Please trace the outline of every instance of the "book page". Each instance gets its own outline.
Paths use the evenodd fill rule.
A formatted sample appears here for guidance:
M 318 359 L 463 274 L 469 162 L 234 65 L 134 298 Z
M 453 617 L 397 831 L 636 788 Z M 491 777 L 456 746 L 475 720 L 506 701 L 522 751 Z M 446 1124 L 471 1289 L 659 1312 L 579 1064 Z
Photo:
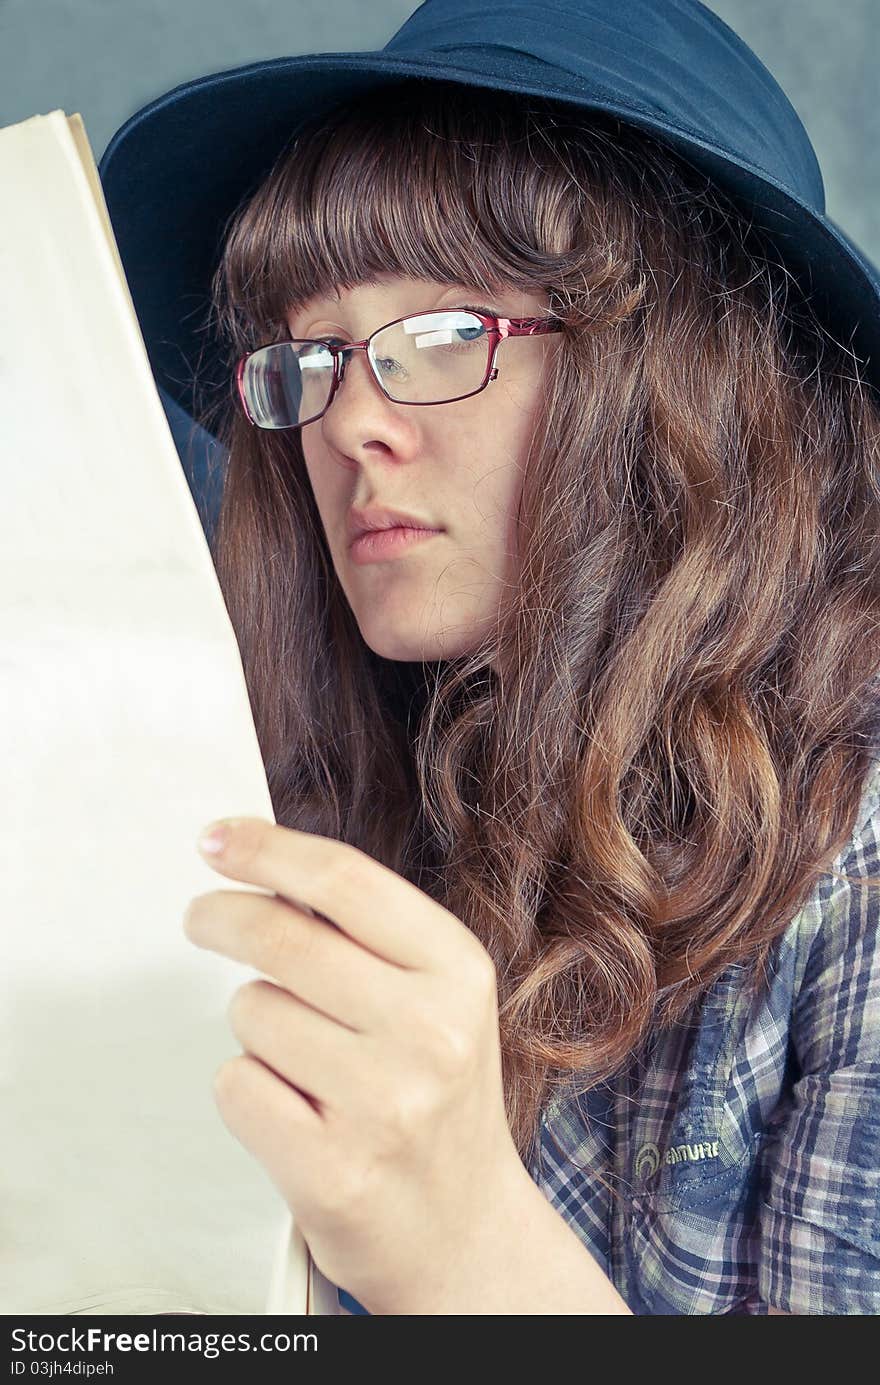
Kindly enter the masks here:
M 216 875 L 194 845 L 200 828 L 218 816 L 274 817 L 237 646 L 203 532 L 154 383 L 81 120 L 56 111 L 0 130 L 4 215 L 0 223 L 0 466 L 0 725 L 4 779 L 0 810 L 0 905 L 5 950 L 0 1011 L 0 1102 L 5 1126 L 1 1171 L 0 1313 L 305 1313 L 311 1257 L 266 1171 L 226 1128 L 213 1101 L 212 1079 L 219 1065 L 241 1052 L 227 1021 L 233 991 L 258 973 L 188 942 L 181 924 L 193 895 L 224 888 L 253 889 Z M 313 1311 L 334 1312 L 335 1289 L 314 1268 Z

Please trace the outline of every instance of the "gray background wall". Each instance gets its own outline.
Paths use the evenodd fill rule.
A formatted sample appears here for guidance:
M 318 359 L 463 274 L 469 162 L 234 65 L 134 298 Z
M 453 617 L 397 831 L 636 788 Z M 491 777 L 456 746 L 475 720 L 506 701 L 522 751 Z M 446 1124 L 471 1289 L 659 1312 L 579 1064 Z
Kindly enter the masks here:
M 189 78 L 267 58 L 313 51 L 343 51 L 379 48 L 417 7 L 416 0 L 0 0 L 0 126 L 58 107 L 82 113 L 97 159 L 117 127 L 143 104 Z M 880 0 L 710 0 L 709 7 L 745 39 L 781 84 L 810 134 L 824 174 L 828 214 L 880 265 L 880 113 L 877 96 L 880 61 Z

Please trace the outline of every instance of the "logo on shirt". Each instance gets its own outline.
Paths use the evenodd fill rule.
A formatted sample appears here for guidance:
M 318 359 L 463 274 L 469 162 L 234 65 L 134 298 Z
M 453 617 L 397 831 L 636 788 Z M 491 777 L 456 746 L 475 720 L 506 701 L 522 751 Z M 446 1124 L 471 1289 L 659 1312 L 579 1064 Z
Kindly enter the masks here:
M 638 1150 L 634 1165 L 635 1176 L 646 1181 L 657 1173 L 661 1163 L 672 1164 L 714 1158 L 718 1158 L 718 1142 L 714 1140 L 690 1144 L 683 1144 L 667 1148 L 662 1154 L 657 1145 L 652 1143 L 645 1144 Z

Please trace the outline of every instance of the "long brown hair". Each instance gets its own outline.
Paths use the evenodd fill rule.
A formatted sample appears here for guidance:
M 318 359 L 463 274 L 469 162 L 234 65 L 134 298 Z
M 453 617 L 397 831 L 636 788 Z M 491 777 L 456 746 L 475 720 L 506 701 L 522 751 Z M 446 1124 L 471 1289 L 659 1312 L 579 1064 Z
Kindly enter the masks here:
M 284 314 L 313 295 L 395 274 L 455 282 L 545 289 L 567 344 L 554 357 L 525 469 L 518 511 L 519 584 L 504 597 L 493 632 L 465 657 L 428 664 L 382 660 L 363 641 L 335 574 L 295 433 L 253 429 L 226 396 L 200 418 L 229 451 L 213 557 L 240 649 L 277 822 L 351 843 L 412 881 L 461 918 L 496 963 L 506 1110 L 523 1160 L 535 1150 L 539 1115 L 554 1091 L 581 1092 L 618 1072 L 651 1031 L 682 1020 L 708 985 L 735 962 L 761 986 L 770 949 L 850 837 L 880 738 L 880 408 L 853 354 L 823 330 L 793 279 L 744 214 L 696 170 L 647 135 L 603 114 L 575 115 L 534 99 L 403 82 L 316 119 L 295 136 L 263 183 L 230 220 L 214 285 L 212 327 L 227 343 L 229 370 L 244 351 L 288 335 Z

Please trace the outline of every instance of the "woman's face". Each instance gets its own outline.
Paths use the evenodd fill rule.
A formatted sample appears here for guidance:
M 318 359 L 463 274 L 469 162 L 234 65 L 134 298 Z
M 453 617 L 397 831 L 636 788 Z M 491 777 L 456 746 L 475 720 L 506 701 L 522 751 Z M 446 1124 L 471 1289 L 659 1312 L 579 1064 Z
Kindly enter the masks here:
M 522 467 L 551 351 L 559 349 L 559 335 L 502 340 L 496 358 L 498 377 L 477 395 L 425 408 L 389 401 L 380 390 L 362 350 L 347 359 L 345 376 L 326 415 L 301 429 L 305 462 L 336 573 L 366 643 L 378 655 L 398 661 L 435 661 L 467 653 L 492 626 L 503 587 L 513 578 L 516 547 L 514 516 L 522 479 Z M 335 336 L 347 341 L 362 340 L 380 326 L 410 313 L 472 305 L 508 317 L 546 316 L 548 298 L 515 290 L 491 298 L 463 282 L 455 287 L 418 279 L 384 276 L 381 281 L 342 292 L 341 297 L 317 298 L 287 318 L 292 337 Z M 349 540 L 350 508 L 387 507 L 410 514 L 442 532 L 366 564 L 354 561 Z

